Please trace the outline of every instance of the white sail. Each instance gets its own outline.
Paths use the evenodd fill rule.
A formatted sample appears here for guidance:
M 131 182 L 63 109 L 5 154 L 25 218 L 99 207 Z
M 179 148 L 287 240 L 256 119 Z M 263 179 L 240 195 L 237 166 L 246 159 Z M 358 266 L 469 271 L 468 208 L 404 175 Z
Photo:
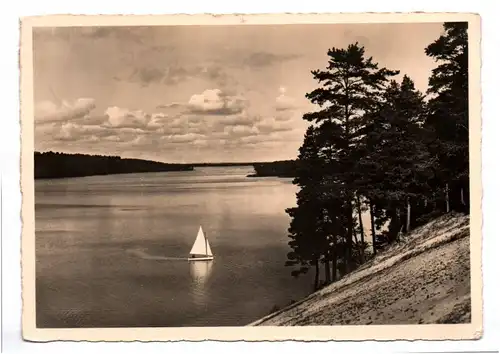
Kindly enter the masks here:
M 208 241 L 205 236 L 201 227 L 201 225 L 194 243 L 190 252 L 191 255 L 205 255 L 212 256 L 212 252 L 209 245 Z
M 205 236 L 206 248 L 206 254 L 210 256 L 213 256 L 209 243 L 207 238 Z

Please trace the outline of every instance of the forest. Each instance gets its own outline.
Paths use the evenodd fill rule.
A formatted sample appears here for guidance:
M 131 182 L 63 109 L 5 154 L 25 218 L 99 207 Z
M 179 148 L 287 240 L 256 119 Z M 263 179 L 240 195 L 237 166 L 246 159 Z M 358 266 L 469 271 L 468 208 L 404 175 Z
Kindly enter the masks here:
M 269 177 L 273 176 L 287 178 L 291 178 L 296 177 L 297 173 L 297 160 L 283 160 L 285 161 L 264 162 L 258 163 L 254 163 L 253 167 L 256 173 L 248 175 L 248 177 Z
M 375 255 L 381 248 L 398 241 L 402 235 L 436 217 L 452 211 L 469 214 L 468 47 L 467 23 L 444 23 L 441 36 L 421 50 L 437 64 L 429 76 L 427 92 L 419 92 L 415 87 L 413 80 L 396 69 L 379 67 L 375 59 L 366 55 L 364 47 L 355 42 L 345 48 L 330 48 L 327 53 L 329 59 L 325 69 L 310 71 L 319 87 L 305 95 L 319 109 L 304 116 L 309 125 L 300 148 L 293 183 L 299 187 L 296 197 L 297 205 L 286 210 L 290 217 L 288 266 L 293 267 L 292 276 L 298 276 L 314 269 L 314 290 L 333 282 L 355 269 Z M 369 213 L 370 225 L 363 225 L 362 213 Z M 372 242 L 368 244 L 364 229 L 370 230 Z
M 79 177 L 97 175 L 117 174 L 147 172 L 184 171 L 193 170 L 193 166 L 181 164 L 169 164 L 158 162 L 145 160 L 124 158 L 117 156 L 109 156 L 61 153 L 49 151 L 51 152 L 35 152 L 34 157 L 34 169 L 35 179 Z

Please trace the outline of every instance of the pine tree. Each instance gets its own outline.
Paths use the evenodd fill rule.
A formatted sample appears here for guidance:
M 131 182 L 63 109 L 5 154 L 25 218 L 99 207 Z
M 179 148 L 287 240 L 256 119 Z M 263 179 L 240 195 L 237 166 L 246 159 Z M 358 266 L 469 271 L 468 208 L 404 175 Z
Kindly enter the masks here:
M 361 138 L 360 133 L 363 123 L 363 114 L 370 110 L 383 90 L 390 76 L 398 75 L 399 71 L 393 71 L 378 67 L 371 57 L 365 58 L 365 49 L 356 43 L 350 45 L 345 49 L 332 48 L 328 52 L 329 64 L 325 70 L 318 70 L 312 71 L 313 77 L 323 86 L 305 95 L 311 102 L 319 105 L 322 109 L 318 111 L 304 115 L 304 119 L 321 125 L 318 129 L 323 131 L 323 136 L 329 136 L 328 144 L 325 148 L 328 153 L 330 179 L 343 188 L 344 206 L 343 214 L 346 218 L 345 249 L 344 258 L 347 272 L 349 271 L 352 263 L 353 238 L 355 230 L 355 220 L 353 216 L 356 191 L 355 177 L 356 179 L 355 162 L 357 157 L 355 153 Z
M 325 228 L 323 225 L 323 212 L 320 193 L 322 192 L 320 188 L 324 173 L 323 172 L 324 163 L 320 155 L 320 148 L 318 144 L 317 130 L 311 125 L 307 130 L 304 138 L 304 142 L 299 151 L 297 171 L 297 177 L 292 182 L 300 187 L 297 197 L 297 206 L 286 210 L 291 217 L 291 221 L 289 231 L 291 240 L 289 244 L 292 249 L 288 256 L 287 266 L 299 265 L 299 269 L 292 272 L 292 276 L 297 276 L 308 271 L 310 265 L 315 267 L 315 276 L 314 289 L 317 289 L 319 284 L 319 263 L 321 258 L 325 253 L 327 249 L 327 239 L 324 233 Z
M 379 110 L 371 113 L 367 118 L 366 133 L 362 150 L 364 154 L 359 160 L 358 167 L 361 173 L 365 172 L 361 180 L 364 184 L 361 190 L 378 210 L 385 210 L 390 218 L 389 233 L 389 241 L 394 241 L 401 230 L 410 231 L 411 217 L 411 205 L 415 205 L 421 202 L 430 191 L 426 181 L 431 177 L 430 160 L 427 148 L 422 139 L 426 131 L 421 127 L 425 116 L 425 107 L 423 95 L 415 89 L 413 81 L 405 75 L 401 84 L 392 81 L 383 96 L 383 101 L 379 106 Z
M 346 274 L 356 265 L 364 262 L 366 245 L 361 215 L 363 210 L 369 210 L 374 255 L 380 243 L 396 241 L 401 232 L 408 232 L 444 211 L 468 209 L 468 69 L 467 24 L 447 22 L 443 35 L 425 49 L 426 53 L 440 63 L 430 76 L 428 93 L 432 96 L 427 103 L 408 76 L 404 76 L 400 84 L 390 78 L 400 73 L 380 67 L 370 58 L 366 58 L 364 48 L 355 43 L 344 49 L 333 48 L 328 51 L 329 61 L 326 69 L 311 71 L 320 87 L 305 95 L 314 104 L 319 105 L 320 110 L 305 114 L 303 118 L 311 123 L 299 152 L 297 176 L 293 182 L 301 188 L 297 194 L 297 207 L 286 209 L 292 219 L 290 225 L 291 251 L 287 264 L 300 266 L 292 275 L 300 274 L 315 266 L 315 290 L 318 286 L 320 263 L 324 265 L 326 283 L 336 280 L 337 273 Z M 389 230 L 381 231 L 387 225 Z
M 439 64 L 432 72 L 429 82 L 428 93 L 433 96 L 429 101 L 429 114 L 425 125 L 434 131 L 435 139 L 429 147 L 433 155 L 438 155 L 440 164 L 439 172 L 439 188 L 444 191 L 444 203 L 446 211 L 453 210 L 469 211 L 469 156 L 468 121 L 469 117 L 468 100 L 468 36 L 467 31 L 468 23 L 445 23 L 443 34 L 425 49 L 426 54 L 436 60 Z

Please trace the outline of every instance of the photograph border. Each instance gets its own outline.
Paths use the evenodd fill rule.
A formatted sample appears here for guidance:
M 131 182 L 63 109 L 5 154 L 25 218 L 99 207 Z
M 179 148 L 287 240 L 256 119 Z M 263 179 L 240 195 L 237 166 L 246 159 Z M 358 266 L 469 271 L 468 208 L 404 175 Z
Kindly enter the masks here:
M 378 340 L 446 340 L 479 339 L 483 332 L 482 233 L 481 129 L 481 100 L 480 77 L 481 58 L 480 43 L 480 16 L 472 13 L 361 13 L 355 14 L 339 13 L 335 14 L 298 14 L 170 15 L 53 15 L 22 18 L 20 47 L 21 147 L 22 237 L 21 243 L 22 289 L 22 333 L 25 340 L 43 342 L 60 340 L 81 341 L 199 341 L 208 340 L 231 341 L 278 341 L 289 340 L 312 341 L 345 340 L 349 341 Z M 471 324 L 378 325 L 255 327 L 248 326 L 238 327 L 87 328 L 46 329 L 36 327 L 35 278 L 34 152 L 33 27 L 114 26 L 232 25 L 308 24 L 377 23 L 455 22 L 468 21 L 469 55 L 469 116 L 470 212 L 471 310 Z

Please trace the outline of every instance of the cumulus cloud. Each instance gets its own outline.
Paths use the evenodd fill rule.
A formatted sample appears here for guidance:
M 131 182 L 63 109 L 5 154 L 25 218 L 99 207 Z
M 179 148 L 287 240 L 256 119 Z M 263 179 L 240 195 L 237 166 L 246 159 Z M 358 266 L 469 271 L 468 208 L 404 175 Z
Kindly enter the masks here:
M 258 116 L 252 115 L 245 111 L 243 111 L 240 113 L 235 115 L 223 116 L 219 118 L 216 122 L 221 125 L 225 126 L 229 125 L 252 126 L 256 124 L 259 121 L 260 117 Z
M 106 109 L 105 114 L 108 119 L 106 125 L 111 127 L 118 128 L 143 128 L 147 126 L 152 116 L 148 114 L 141 110 L 132 111 L 124 108 L 114 106 Z
M 144 146 L 156 144 L 156 139 L 157 138 L 146 135 L 140 135 L 131 140 L 130 144 L 133 145 L 140 146 Z
M 108 117 L 104 114 L 100 115 L 87 115 L 80 120 L 77 121 L 78 124 L 90 126 L 91 125 L 103 125 L 108 119 Z
M 246 136 L 241 138 L 240 141 L 244 143 L 251 144 L 259 143 L 268 139 L 268 136 L 256 135 L 252 135 L 250 136 Z
M 58 140 L 62 140 L 64 141 L 75 140 L 81 133 L 79 126 L 78 126 L 72 123 L 66 123 L 61 126 L 59 133 L 54 137 Z
M 228 96 L 219 89 L 207 89 L 203 93 L 192 95 L 188 103 L 188 109 L 193 113 L 213 115 L 231 115 L 239 113 L 243 111 L 245 107 L 245 101 L 242 97 L 236 96 Z
M 111 136 L 104 137 L 103 140 L 113 142 L 120 142 L 121 140 L 121 138 L 119 136 L 115 135 L 109 135 Z
M 87 136 L 83 138 L 83 141 L 86 142 L 95 143 L 100 141 L 100 139 L 95 135 L 89 135 L 91 136 Z
M 185 133 L 187 134 L 174 135 L 170 135 L 162 137 L 161 139 L 166 142 L 175 143 L 189 143 L 193 142 L 197 140 L 201 140 L 206 138 L 204 135 L 192 133 Z
M 102 124 L 87 124 L 86 120 L 81 120 L 79 121 L 70 121 L 60 124 L 56 123 L 52 124 L 50 129 L 41 129 L 43 125 L 37 129 L 38 139 L 53 139 L 59 141 L 70 141 L 93 142 L 97 141 L 118 142 L 123 142 L 132 140 L 137 136 L 145 133 L 145 129 L 124 125 L 110 125 L 109 120 Z M 94 121 L 98 122 L 99 120 Z
M 35 105 L 35 120 L 39 123 L 61 122 L 83 118 L 91 112 L 95 107 L 95 100 L 91 98 L 80 98 L 72 102 L 64 101 L 59 105 L 56 104 L 50 101 L 42 101 Z
M 53 133 L 56 140 L 67 141 L 73 141 L 82 139 L 93 135 L 97 137 L 104 137 L 113 134 L 105 128 L 100 126 L 92 125 L 83 125 L 77 124 L 73 122 L 67 122 L 62 124 L 61 124 L 58 130 L 55 129 L 51 131 Z
M 164 127 L 169 118 L 169 116 L 163 113 L 156 113 L 152 114 L 150 119 L 146 126 L 144 128 L 145 130 L 152 131 L 161 131 Z
M 224 129 L 224 133 L 233 136 L 246 136 L 255 135 L 259 134 L 259 129 L 255 126 L 251 127 L 243 125 L 237 125 L 233 126 L 226 126 Z
M 286 88 L 284 87 L 280 87 L 279 92 L 280 90 L 280 94 L 277 98 L 276 96 L 275 109 L 278 111 L 285 111 L 290 110 L 296 108 L 296 105 L 294 100 L 286 95 Z
M 260 132 L 264 133 L 268 133 L 284 131 L 288 131 L 294 129 L 294 125 L 292 121 L 279 121 L 273 118 L 265 118 L 257 123 L 256 126 L 259 130 Z
M 176 118 L 164 122 L 163 133 L 168 135 L 162 140 L 172 142 L 192 142 L 199 140 L 197 144 L 205 144 L 204 139 L 196 135 L 205 135 L 212 145 L 216 139 L 226 141 L 225 145 L 237 142 L 240 138 L 264 135 L 270 135 L 277 132 L 286 132 L 292 130 L 294 126 L 292 118 L 294 111 L 288 108 L 292 107 L 293 100 L 286 97 L 286 88 L 280 87 L 280 95 L 276 100 L 280 109 L 276 109 L 272 115 L 263 117 L 259 115 L 249 113 L 245 99 L 240 96 L 231 96 L 218 89 L 206 90 L 200 94 L 192 95 L 184 111 L 180 112 Z
M 163 110 L 177 119 L 177 123 L 183 122 L 184 125 L 204 122 L 207 116 L 217 116 L 205 122 L 211 124 L 236 125 L 251 125 L 255 123 L 255 120 L 247 114 L 246 110 L 249 102 L 242 96 L 228 94 L 227 91 L 219 89 L 207 89 L 201 93 L 192 95 L 185 103 L 174 103 L 157 105 L 157 108 Z
M 250 106 L 245 98 L 237 95 L 230 95 L 219 89 L 206 90 L 201 93 L 192 95 L 186 103 L 175 103 L 163 105 L 168 110 L 153 112 L 149 112 L 114 106 L 108 107 L 102 115 L 84 115 L 81 119 L 42 125 L 37 128 L 37 138 L 42 145 L 47 138 L 53 141 L 77 143 L 90 147 L 99 142 L 107 146 L 119 145 L 120 149 L 128 148 L 137 151 L 157 147 L 177 149 L 181 146 L 193 146 L 205 149 L 218 148 L 231 149 L 243 146 L 253 149 L 282 140 L 294 129 L 295 121 L 290 118 L 295 116 L 296 111 L 292 109 L 293 101 L 286 96 L 286 87 L 280 87 L 275 108 L 262 115 L 256 114 L 254 107 Z M 51 129 L 41 129 L 50 125 Z

